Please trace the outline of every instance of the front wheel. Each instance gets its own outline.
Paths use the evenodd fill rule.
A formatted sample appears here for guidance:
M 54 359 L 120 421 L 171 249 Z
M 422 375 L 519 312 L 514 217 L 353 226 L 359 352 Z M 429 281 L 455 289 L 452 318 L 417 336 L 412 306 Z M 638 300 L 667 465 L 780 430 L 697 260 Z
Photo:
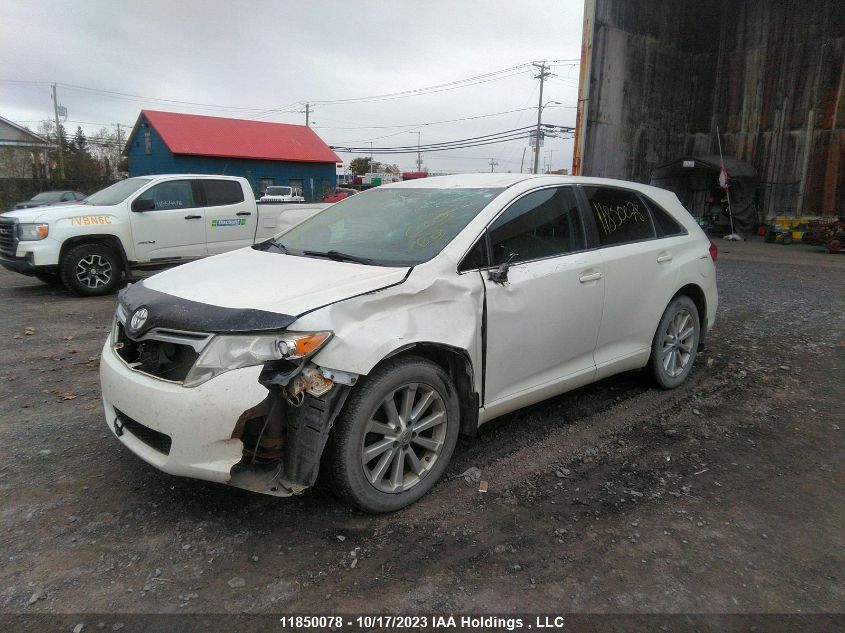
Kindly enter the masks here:
M 653 340 L 649 362 L 649 368 L 656 384 L 663 389 L 674 389 L 683 383 L 689 374 L 697 353 L 700 337 L 700 322 L 697 308 L 694 303 L 688 296 L 683 295 L 675 298 L 666 309 L 662 316 Z
M 82 296 L 96 296 L 108 294 L 114 291 L 121 281 L 122 269 L 120 259 L 114 251 L 102 244 L 90 243 L 73 247 L 64 255 L 60 264 L 60 274 L 62 282 L 70 291 Z
M 455 390 L 448 375 L 433 362 L 414 357 L 389 361 L 375 371 L 353 391 L 332 432 L 327 462 L 337 494 L 364 511 L 376 513 L 395 511 L 416 501 L 429 491 L 444 472 L 455 447 L 459 431 L 459 409 Z

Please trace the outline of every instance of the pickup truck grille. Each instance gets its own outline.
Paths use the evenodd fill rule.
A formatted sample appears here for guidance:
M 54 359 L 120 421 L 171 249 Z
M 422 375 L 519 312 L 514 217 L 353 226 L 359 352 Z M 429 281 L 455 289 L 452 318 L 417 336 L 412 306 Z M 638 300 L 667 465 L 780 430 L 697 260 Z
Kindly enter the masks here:
M 0 218 L 0 254 L 10 257 L 16 257 L 18 239 L 16 234 L 17 230 L 16 222 L 12 220 Z

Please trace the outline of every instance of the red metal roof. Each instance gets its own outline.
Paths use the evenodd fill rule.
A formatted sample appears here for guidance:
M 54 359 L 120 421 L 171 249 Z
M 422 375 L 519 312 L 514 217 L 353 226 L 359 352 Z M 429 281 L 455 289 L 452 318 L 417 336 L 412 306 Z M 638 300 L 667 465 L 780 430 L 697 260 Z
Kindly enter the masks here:
M 286 124 L 147 110 L 142 110 L 141 114 L 159 134 L 172 153 L 178 154 L 300 162 L 340 162 L 339 158 L 311 128 L 303 125 Z

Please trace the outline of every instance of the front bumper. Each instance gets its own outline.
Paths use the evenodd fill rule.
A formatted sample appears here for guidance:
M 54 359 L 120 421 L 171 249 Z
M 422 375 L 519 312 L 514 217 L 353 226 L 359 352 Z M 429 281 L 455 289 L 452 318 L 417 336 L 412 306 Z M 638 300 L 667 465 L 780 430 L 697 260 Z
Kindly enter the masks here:
M 243 457 L 242 440 L 232 438 L 234 427 L 243 412 L 263 401 L 269 391 L 258 383 L 261 366 L 232 370 L 194 388 L 185 388 L 178 384 L 156 379 L 129 369 L 107 341 L 102 350 L 100 372 L 104 409 L 108 427 L 125 446 L 143 460 L 167 473 L 222 483 L 231 483 L 231 470 Z M 163 450 L 162 443 L 150 439 L 165 436 L 170 439 L 168 450 Z M 135 424 L 115 424 L 119 412 Z
M 28 275 L 32 275 L 43 270 L 55 270 L 55 267 L 39 267 L 34 264 L 31 257 L 11 257 L 0 253 L 0 266 L 10 271 Z

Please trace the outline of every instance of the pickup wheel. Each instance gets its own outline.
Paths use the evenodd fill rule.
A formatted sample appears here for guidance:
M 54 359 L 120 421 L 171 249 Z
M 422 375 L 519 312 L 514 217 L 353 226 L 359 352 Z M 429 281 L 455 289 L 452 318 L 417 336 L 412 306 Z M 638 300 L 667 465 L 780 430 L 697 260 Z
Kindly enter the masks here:
M 459 430 L 459 410 L 455 390 L 448 375 L 431 361 L 413 357 L 388 361 L 355 387 L 333 428 L 325 464 L 330 470 L 334 491 L 350 503 L 367 512 L 378 513 L 395 511 L 417 500 L 429 491 L 444 472 L 456 444 Z
M 108 294 L 114 291 L 121 281 L 122 268 L 119 256 L 111 249 L 100 244 L 90 243 L 73 247 L 64 254 L 59 266 L 61 280 L 67 289 L 81 296 L 98 296 Z

